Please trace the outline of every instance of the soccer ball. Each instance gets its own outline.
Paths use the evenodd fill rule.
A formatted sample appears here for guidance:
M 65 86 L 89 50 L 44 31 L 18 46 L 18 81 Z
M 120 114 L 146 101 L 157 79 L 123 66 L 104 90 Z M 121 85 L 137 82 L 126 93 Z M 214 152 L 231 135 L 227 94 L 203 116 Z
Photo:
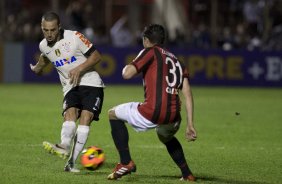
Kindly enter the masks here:
M 104 151 L 100 148 L 95 146 L 90 146 L 82 151 L 81 162 L 82 166 L 87 169 L 92 171 L 96 169 L 104 163 L 105 159 L 105 155 Z

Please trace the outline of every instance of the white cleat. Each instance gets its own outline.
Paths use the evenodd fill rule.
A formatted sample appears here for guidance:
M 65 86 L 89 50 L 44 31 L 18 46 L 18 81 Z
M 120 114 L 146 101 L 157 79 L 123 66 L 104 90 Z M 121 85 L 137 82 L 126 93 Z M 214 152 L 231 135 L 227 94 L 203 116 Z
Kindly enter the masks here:
M 81 171 L 80 170 L 75 168 L 73 165 L 74 164 L 66 163 L 68 164 L 64 167 L 64 171 L 69 172 L 77 173 Z

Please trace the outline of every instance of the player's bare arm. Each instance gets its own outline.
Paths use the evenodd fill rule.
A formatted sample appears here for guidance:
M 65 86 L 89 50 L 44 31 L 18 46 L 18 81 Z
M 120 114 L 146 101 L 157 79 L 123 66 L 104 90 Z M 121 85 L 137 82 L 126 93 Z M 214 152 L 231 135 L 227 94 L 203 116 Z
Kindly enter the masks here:
M 184 97 L 186 109 L 186 111 L 187 117 L 186 115 L 187 120 L 187 124 L 186 131 L 185 135 L 187 140 L 190 141 L 195 141 L 197 137 L 196 131 L 194 127 L 193 118 L 193 98 L 189 82 L 190 81 L 186 78 L 185 77 L 183 83 L 182 92 Z
M 32 71 L 38 75 L 41 75 L 43 70 L 50 62 L 50 60 L 42 54 L 41 54 L 36 65 L 30 64 L 30 67 Z
M 126 65 L 123 69 L 122 71 L 122 75 L 124 79 L 130 79 L 138 73 L 136 67 L 134 65 L 130 64 L 128 65 Z
M 96 50 L 87 58 L 86 62 L 83 63 L 78 66 L 70 71 L 69 74 L 70 79 L 70 83 L 76 85 L 79 81 L 79 79 L 81 76 L 89 71 L 93 71 L 96 64 L 101 61 L 101 57 L 100 53 Z

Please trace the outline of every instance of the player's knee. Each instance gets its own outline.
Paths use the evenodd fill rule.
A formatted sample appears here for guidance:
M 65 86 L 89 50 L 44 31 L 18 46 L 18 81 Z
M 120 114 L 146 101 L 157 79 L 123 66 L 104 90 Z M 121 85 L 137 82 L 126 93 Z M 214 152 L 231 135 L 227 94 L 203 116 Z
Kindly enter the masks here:
M 88 111 L 82 111 L 80 119 L 80 124 L 83 125 L 90 125 L 90 124 L 92 121 L 94 116 L 93 113 L 92 113 Z
M 108 115 L 109 119 L 113 119 L 113 120 L 117 119 L 114 108 L 112 108 L 108 111 Z
M 72 108 L 69 109 L 64 112 L 64 120 L 67 121 L 76 121 L 77 117 L 78 117 L 78 113 L 77 113 L 76 109 Z
M 159 140 L 164 144 L 168 142 L 174 137 L 174 133 L 173 133 L 162 127 L 158 127 L 156 130 L 158 137 Z
M 164 144 L 170 141 L 173 137 L 174 136 L 165 136 L 158 134 L 158 137 L 160 141 Z

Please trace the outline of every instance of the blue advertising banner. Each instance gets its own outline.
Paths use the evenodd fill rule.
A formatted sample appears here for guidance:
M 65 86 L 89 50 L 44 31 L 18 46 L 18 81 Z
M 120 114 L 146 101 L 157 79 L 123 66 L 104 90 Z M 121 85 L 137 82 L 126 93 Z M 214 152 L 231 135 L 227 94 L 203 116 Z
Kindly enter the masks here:
M 195 50 L 179 49 L 175 49 L 171 51 L 173 51 L 176 55 L 178 59 L 183 61 L 189 70 L 191 81 L 191 83 L 202 85 L 211 85 L 234 86 L 271 86 L 275 87 L 282 86 L 282 52 L 263 52 L 255 51 L 251 52 L 247 51 L 232 51 L 210 50 Z
M 0 82 L 2 82 L 3 76 L 3 62 L 4 64 L 3 57 L 4 59 L 3 52 L 3 48 L 1 44 L 0 47 Z
M 188 67 L 191 83 L 191 84 L 198 85 L 209 85 L 232 86 L 261 86 L 282 87 L 282 52 L 236 51 L 206 50 L 191 50 L 183 48 L 172 48 L 171 51 Z M 97 72 L 101 75 L 106 85 L 109 84 L 128 84 L 141 83 L 141 76 L 137 77 L 131 80 L 123 80 L 121 74 L 122 69 L 125 65 L 133 60 L 142 48 L 141 47 L 127 48 L 99 47 L 98 48 L 102 55 L 102 60 L 96 67 Z M 39 77 L 30 71 L 29 67 L 29 63 L 35 63 L 36 59 L 39 55 L 38 45 L 25 44 L 24 59 L 24 82 L 59 82 L 58 75 L 55 68 L 50 65 L 46 70 L 44 76 Z

